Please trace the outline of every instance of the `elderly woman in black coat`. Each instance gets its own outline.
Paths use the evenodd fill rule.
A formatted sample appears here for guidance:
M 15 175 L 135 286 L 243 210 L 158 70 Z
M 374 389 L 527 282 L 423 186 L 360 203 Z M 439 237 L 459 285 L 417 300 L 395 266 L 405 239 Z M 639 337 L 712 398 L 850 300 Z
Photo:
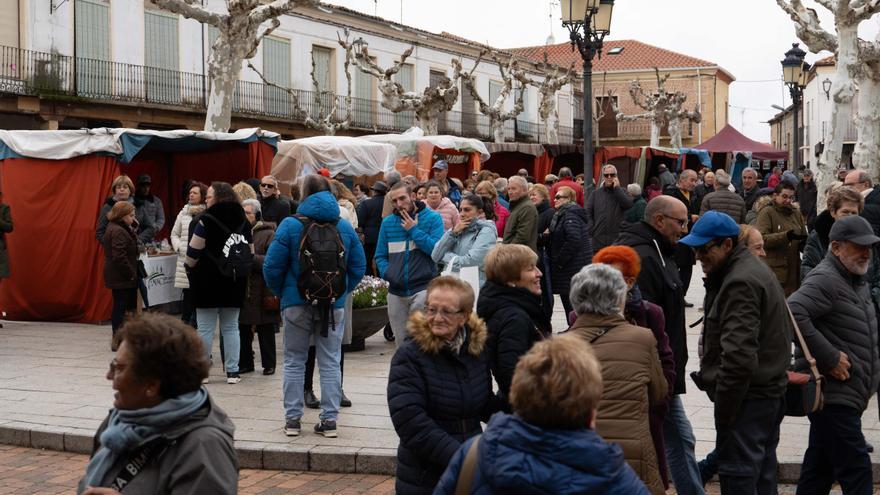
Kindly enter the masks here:
M 487 334 L 485 323 L 473 313 L 474 292 L 468 284 L 456 278 L 444 276 L 435 279 L 428 285 L 425 310 L 411 315 L 408 326 L 411 338 L 396 351 L 391 363 L 387 392 L 391 420 L 400 439 L 397 457 L 396 494 L 431 494 L 450 460 L 464 441 L 482 432 L 481 421 L 486 420 L 493 409 L 491 397 L 492 386 L 487 357 L 484 351 Z
M 571 278 L 590 262 L 593 255 L 588 227 L 586 211 L 576 203 L 576 196 L 573 189 L 565 186 L 558 189 L 554 198 L 556 211 L 550 223 L 549 230 L 549 258 L 551 286 L 553 294 L 559 294 L 566 316 L 573 310 L 569 297 Z

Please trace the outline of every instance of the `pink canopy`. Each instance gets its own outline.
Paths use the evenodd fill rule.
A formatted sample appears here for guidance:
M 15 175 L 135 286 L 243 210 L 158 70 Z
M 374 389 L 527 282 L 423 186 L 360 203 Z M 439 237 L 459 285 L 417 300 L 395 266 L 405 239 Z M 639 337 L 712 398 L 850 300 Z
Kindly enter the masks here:
M 784 150 L 779 150 L 767 144 L 752 140 L 747 137 L 728 124 L 719 132 L 715 136 L 694 148 L 711 152 L 751 152 L 753 159 L 762 160 L 789 160 L 789 153 Z

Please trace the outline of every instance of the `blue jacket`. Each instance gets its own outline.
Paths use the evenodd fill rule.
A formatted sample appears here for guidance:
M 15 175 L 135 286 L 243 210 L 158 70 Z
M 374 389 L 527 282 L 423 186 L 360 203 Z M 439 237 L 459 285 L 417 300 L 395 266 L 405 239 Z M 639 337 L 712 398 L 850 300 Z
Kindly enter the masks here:
M 648 495 L 649 491 L 626 462 L 619 446 L 607 443 L 593 430 L 548 430 L 528 423 L 517 416 L 497 412 L 490 420 L 478 446 L 478 460 L 470 493 L 476 495 L 506 493 L 526 494 L 637 495 Z M 454 494 L 458 477 L 468 450 L 474 438 L 463 443 L 452 459 L 435 490 L 433 495 Z
M 442 217 L 437 213 L 428 209 L 424 203 L 417 201 L 415 207 L 418 224 L 408 232 L 401 225 L 402 220 L 397 212 L 385 218 L 382 222 L 374 258 L 381 278 L 389 282 L 389 293 L 398 296 L 410 296 L 424 290 L 428 284 L 437 274 L 437 267 L 431 256 L 435 245 L 445 232 Z
M 296 283 L 299 277 L 299 254 L 300 238 L 303 228 L 303 223 L 295 217 L 288 217 L 282 221 L 264 259 L 263 273 L 266 284 L 273 293 L 280 296 L 282 309 L 291 306 L 308 305 L 300 293 Z M 363 248 L 353 227 L 348 221 L 340 218 L 339 206 L 334 196 L 330 192 L 324 191 L 309 196 L 299 206 L 297 213 L 317 221 L 324 222 L 338 221 L 337 228 L 344 245 L 347 268 L 346 294 L 355 288 L 365 274 L 366 262 Z M 334 303 L 334 309 L 343 308 L 345 303 L 344 295 Z
M 452 229 L 447 230 L 436 244 L 432 253 L 433 260 L 446 266 L 452 263 L 453 272 L 460 272 L 461 267 L 478 266 L 480 286 L 485 282 L 484 260 L 489 251 L 497 245 L 497 233 L 495 223 L 491 221 L 477 219 L 465 230 L 459 234 L 454 234 Z

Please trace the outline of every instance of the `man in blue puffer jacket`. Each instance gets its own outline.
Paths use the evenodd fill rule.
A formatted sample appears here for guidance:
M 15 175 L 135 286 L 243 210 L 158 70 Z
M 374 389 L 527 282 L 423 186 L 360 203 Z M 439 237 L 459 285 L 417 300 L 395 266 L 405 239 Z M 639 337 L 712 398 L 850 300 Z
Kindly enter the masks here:
M 389 320 L 393 330 L 397 347 L 402 346 L 407 336 L 406 324 L 411 312 L 422 308 L 425 300 L 425 291 L 429 282 L 437 275 L 437 266 L 431 257 L 435 245 L 445 232 L 442 217 L 437 213 L 427 208 L 423 202 L 413 200 L 411 188 L 401 181 L 394 185 L 387 194 L 394 207 L 394 212 L 382 221 L 374 259 L 381 278 L 389 281 L 388 308 Z
M 290 217 L 281 223 L 264 259 L 263 272 L 266 284 L 275 294 L 280 296 L 284 323 L 284 352 L 283 397 L 285 412 L 285 424 L 284 431 L 287 436 L 299 436 L 301 429 L 301 418 L 303 413 L 305 364 L 310 342 L 310 337 L 314 336 L 321 383 L 321 413 L 314 432 L 334 439 L 337 435 L 336 421 L 341 397 L 341 381 L 340 362 L 344 320 L 345 295 L 340 296 L 333 306 L 333 326 L 325 337 L 321 335 L 319 311 L 303 298 L 296 284 L 300 275 L 299 254 L 303 224 L 299 219 Z M 334 222 L 344 246 L 346 266 L 346 294 L 355 288 L 365 274 L 366 262 L 363 248 L 353 227 L 347 220 L 341 219 L 338 203 L 330 191 L 330 183 L 321 175 L 309 175 L 302 182 L 302 200 L 297 213 L 319 222 Z
M 527 495 L 559 494 L 598 495 L 648 495 L 648 490 L 625 460 L 620 445 L 606 443 L 595 431 L 596 408 L 602 396 L 601 366 L 587 343 L 570 335 L 562 335 L 538 343 L 518 361 L 511 385 L 510 400 L 515 414 L 497 413 L 490 420 L 483 434 L 465 441 L 453 457 L 434 491 L 434 495 L 457 494 L 457 484 L 461 483 L 467 494 L 482 495 L 512 493 Z M 477 442 L 471 477 L 467 480 L 465 467 L 473 442 Z

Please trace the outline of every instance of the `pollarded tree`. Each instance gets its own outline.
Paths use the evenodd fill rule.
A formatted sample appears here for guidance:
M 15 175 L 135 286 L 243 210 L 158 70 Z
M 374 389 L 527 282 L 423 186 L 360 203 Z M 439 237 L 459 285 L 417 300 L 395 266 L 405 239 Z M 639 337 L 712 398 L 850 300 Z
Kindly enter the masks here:
M 217 28 L 219 33 L 212 47 L 208 60 L 208 76 L 210 87 L 205 124 L 205 131 L 228 131 L 231 124 L 232 100 L 236 83 L 239 77 L 243 61 L 253 57 L 262 39 L 281 25 L 278 17 L 304 5 L 319 5 L 319 0 L 275 0 L 268 3 L 260 0 L 226 0 L 227 13 L 211 12 L 195 0 L 152 0 L 156 5 L 162 9 Z
M 681 134 L 680 119 L 686 118 L 697 122 L 701 119 L 698 107 L 693 113 L 683 109 L 687 96 L 682 92 L 669 93 L 666 89 L 665 85 L 671 74 L 660 77 L 659 69 L 655 67 L 655 73 L 657 81 L 657 94 L 649 93 L 643 89 L 639 80 L 632 81 L 629 92 L 634 103 L 646 112 L 627 116 L 621 113 L 615 103 L 614 109 L 618 121 L 650 120 L 651 126 L 651 135 L 650 146 L 660 146 L 660 132 L 664 125 L 668 125 L 671 139 L 671 145 L 676 148 L 681 148 Z
M 516 59 L 511 57 L 506 65 L 493 55 L 494 62 L 498 65 L 503 83 L 501 90 L 491 106 L 487 104 L 477 91 L 473 74 L 486 53 L 485 49 L 480 54 L 474 66 L 470 72 L 463 72 L 460 61 L 453 59 L 452 63 L 456 79 L 460 78 L 464 85 L 478 104 L 481 113 L 489 118 L 494 138 L 494 142 L 501 143 L 505 142 L 504 133 L 504 122 L 514 119 L 524 110 L 524 93 L 529 81 Z M 515 97 L 513 109 L 504 111 L 504 105 L 511 92 L 514 91 L 514 81 L 519 82 L 518 92 Z
M 833 99 L 830 136 L 818 165 L 819 204 L 824 204 L 823 198 L 825 189 L 834 181 L 836 169 L 841 162 L 844 136 L 848 124 L 853 118 L 853 102 L 857 105 L 858 144 L 852 159 L 857 167 L 867 169 L 876 181 L 880 176 L 880 105 L 880 72 L 877 67 L 880 62 L 880 49 L 877 42 L 869 43 L 858 38 L 858 28 L 861 22 L 868 20 L 880 11 L 880 0 L 816 0 L 833 14 L 836 34 L 826 31 L 821 25 L 816 11 L 805 7 L 800 0 L 776 0 L 778 5 L 794 20 L 797 35 L 812 52 L 830 51 L 835 53 L 836 71 L 830 94 Z
M 312 68 L 311 75 L 313 90 L 313 107 L 317 109 L 317 116 L 303 109 L 300 103 L 298 92 L 294 90 L 280 86 L 267 80 L 264 75 L 248 61 L 248 66 L 257 74 L 266 85 L 280 89 L 288 94 L 291 101 L 294 118 L 303 120 L 305 126 L 322 132 L 326 135 L 334 135 L 340 130 L 345 130 L 349 128 L 353 118 L 352 82 L 350 66 L 353 59 L 352 50 L 352 45 L 349 41 L 349 31 L 346 27 L 344 41 L 337 32 L 339 45 L 345 50 L 344 72 L 347 80 L 347 94 L 344 100 L 345 108 L 345 119 L 339 119 L 337 112 L 338 108 L 336 94 L 332 91 L 321 89 L 316 74 L 316 66 L 314 56 L 312 60 Z M 328 109 L 325 103 L 329 98 L 333 103 Z
M 558 66 L 549 64 L 546 50 L 543 56 L 543 63 L 537 64 L 537 68 L 544 73 L 544 80 L 539 83 L 527 77 L 528 83 L 536 88 L 541 96 L 538 110 L 538 114 L 544 126 L 546 144 L 559 144 L 558 132 L 559 122 L 556 95 L 564 86 L 571 84 L 574 80 L 573 70 L 574 66 L 573 61 L 566 73 L 561 74 Z
M 367 43 L 361 38 L 352 43 L 353 60 L 362 72 L 371 75 L 377 79 L 379 92 L 382 96 L 381 105 L 385 108 L 395 113 L 413 110 L 425 135 L 438 135 L 438 123 L 441 114 L 452 109 L 459 96 L 459 90 L 454 81 L 445 76 L 437 86 L 428 87 L 421 93 L 406 91 L 402 85 L 394 80 L 394 76 L 412 53 L 413 47 L 408 48 L 391 67 L 384 69 L 370 56 Z

